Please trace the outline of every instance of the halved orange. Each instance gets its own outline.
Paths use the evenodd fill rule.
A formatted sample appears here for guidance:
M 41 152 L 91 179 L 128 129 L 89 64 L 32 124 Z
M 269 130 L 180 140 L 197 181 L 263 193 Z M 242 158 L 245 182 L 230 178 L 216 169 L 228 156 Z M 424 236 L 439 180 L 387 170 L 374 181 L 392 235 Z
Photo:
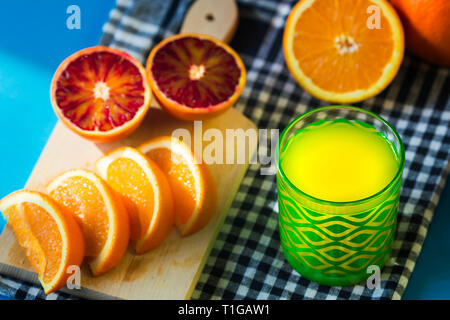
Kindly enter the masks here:
M 150 157 L 161 169 L 167 177 L 174 196 L 175 212 L 175 222 L 182 236 L 186 236 L 199 230 L 205 226 L 211 218 L 215 212 L 217 203 L 217 192 L 214 180 L 206 164 L 198 162 L 190 148 L 183 142 L 176 138 L 169 136 L 164 136 L 152 139 L 140 145 L 138 149 L 143 153 Z
M 121 147 L 109 153 L 98 160 L 96 164 L 99 173 L 115 191 L 123 197 L 125 205 L 130 216 L 131 228 L 131 237 L 133 245 L 137 254 L 141 254 L 146 252 L 162 243 L 169 233 L 173 226 L 174 220 L 173 200 L 171 191 L 167 179 L 155 163 L 137 150 L 130 147 Z
M 397 73 L 403 58 L 404 48 L 404 37 L 402 25 L 395 11 L 386 0 L 342 0 L 338 1 L 318 0 L 302 0 L 297 3 L 292 10 L 287 20 L 283 37 L 283 47 L 286 63 L 293 76 L 304 89 L 317 98 L 331 102 L 344 103 L 357 102 L 373 96 L 382 91 L 393 79 Z
M 124 137 L 136 129 L 143 119 L 149 107 L 151 98 L 151 92 L 144 67 L 135 59 L 123 51 L 102 46 L 96 46 L 78 51 L 64 60 L 57 69 L 52 80 L 50 95 L 53 108 L 58 116 L 68 128 L 86 139 L 101 142 L 110 142 Z
M 201 120 L 216 116 L 233 106 L 243 90 L 246 79 L 246 73 L 244 64 L 236 52 L 226 44 L 221 41 L 210 36 L 190 33 L 184 33 L 167 38 L 153 48 L 148 58 L 146 67 L 153 92 L 163 108 L 175 117 L 186 120 Z
M 19 243 L 25 250 L 26 256 L 36 271 L 46 295 L 63 287 L 71 273 L 66 272 L 69 266 L 80 266 L 84 257 L 85 245 L 81 229 L 73 217 L 48 196 L 34 191 L 21 190 L 8 195 L 0 201 L 0 209 L 13 231 Z
M 129 218 L 125 208 L 120 198 L 109 186 L 106 182 L 94 173 L 86 170 L 79 169 L 68 171 L 60 175 L 47 185 L 47 191 L 52 198 L 58 202 L 61 207 L 65 208 L 67 212 L 71 212 L 82 229 L 86 245 L 86 250 L 85 255 L 89 261 L 89 265 L 94 276 L 100 275 L 110 270 L 118 264 L 126 251 L 130 237 L 130 231 Z

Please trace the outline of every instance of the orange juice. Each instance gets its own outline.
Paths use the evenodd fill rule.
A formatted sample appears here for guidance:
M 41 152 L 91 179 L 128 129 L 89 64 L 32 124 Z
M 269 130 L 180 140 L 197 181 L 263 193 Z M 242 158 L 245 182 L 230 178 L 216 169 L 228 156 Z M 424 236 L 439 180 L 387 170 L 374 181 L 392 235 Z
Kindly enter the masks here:
M 277 168 L 277 181 L 280 241 L 283 252 L 290 265 L 303 276 L 324 285 L 343 286 L 359 283 L 367 279 L 375 267 L 382 268 L 390 256 L 394 242 L 402 174 L 405 156 L 403 144 L 400 137 L 393 127 L 383 119 L 367 110 L 348 106 L 330 106 L 313 110 L 293 120 L 281 134 L 276 152 Z
M 340 119 L 334 120 L 317 121 L 302 129 L 290 138 L 281 154 L 281 166 L 287 178 L 299 189 L 310 196 L 327 201 L 340 202 L 353 201 L 366 198 L 380 191 L 392 181 L 398 171 L 400 163 L 397 155 L 392 145 L 383 134 L 371 126 L 362 122 Z

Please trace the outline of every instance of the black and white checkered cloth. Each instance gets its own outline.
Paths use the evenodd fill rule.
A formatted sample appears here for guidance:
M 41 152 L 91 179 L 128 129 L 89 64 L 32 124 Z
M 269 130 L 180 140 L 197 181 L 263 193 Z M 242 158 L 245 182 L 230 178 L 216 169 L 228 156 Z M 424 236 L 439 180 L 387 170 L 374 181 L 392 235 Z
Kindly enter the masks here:
M 419 254 L 446 178 L 449 172 L 450 144 L 450 82 L 449 69 L 435 67 L 407 54 L 400 70 L 392 84 L 379 95 L 357 105 L 380 115 L 395 127 L 401 136 L 406 148 L 406 161 L 399 207 L 398 226 L 392 257 L 382 271 L 381 288 L 370 290 L 362 285 L 343 287 L 327 287 L 307 280 L 292 269 L 286 261 L 280 248 L 275 175 L 262 176 L 257 165 L 251 166 L 242 183 L 193 294 L 193 299 L 398 299 L 402 296 Z M 316 107 L 327 104 L 312 97 L 298 86 L 286 68 L 281 48 L 284 23 L 295 1 L 256 0 L 239 0 L 239 26 L 231 45 L 241 56 L 247 68 L 247 84 L 235 107 L 262 128 L 283 128 L 297 116 Z M 125 50 L 144 63 L 151 48 L 164 38 L 178 32 L 185 13 L 192 1 L 163 0 L 141 1 L 117 0 L 117 7 L 111 11 L 109 22 L 104 26 L 101 44 Z M 45 298 L 40 287 L 3 278 L 12 289 L 16 298 Z M 47 298 L 72 298 L 66 294 L 54 293 Z

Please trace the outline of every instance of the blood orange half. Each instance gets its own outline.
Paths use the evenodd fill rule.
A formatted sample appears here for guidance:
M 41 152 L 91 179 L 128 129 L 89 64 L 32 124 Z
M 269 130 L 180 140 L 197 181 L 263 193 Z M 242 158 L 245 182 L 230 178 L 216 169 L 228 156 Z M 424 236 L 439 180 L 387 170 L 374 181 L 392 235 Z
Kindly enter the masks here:
M 151 98 L 151 92 L 144 67 L 135 59 L 123 51 L 102 46 L 97 46 L 78 51 L 64 60 L 57 69 L 53 78 L 51 88 L 51 102 L 56 113 L 63 123 L 76 133 L 87 139 L 100 142 L 110 142 L 121 138 L 129 134 L 138 127 L 149 107 Z
M 237 53 L 226 44 L 212 37 L 198 34 L 180 34 L 168 38 L 159 43 L 151 52 L 148 58 L 146 67 L 153 92 L 164 109 L 174 116 L 186 120 L 202 120 L 218 115 L 234 105 L 243 90 L 246 79 L 245 66 Z

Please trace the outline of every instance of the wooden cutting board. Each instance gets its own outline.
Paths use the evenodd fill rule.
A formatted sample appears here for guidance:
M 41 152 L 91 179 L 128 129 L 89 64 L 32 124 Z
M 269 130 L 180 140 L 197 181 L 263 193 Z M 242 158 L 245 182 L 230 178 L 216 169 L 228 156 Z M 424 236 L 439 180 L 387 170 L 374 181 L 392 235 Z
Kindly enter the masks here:
M 92 277 L 86 267 L 82 266 L 81 281 L 82 290 L 62 289 L 68 293 L 88 298 L 153 299 L 186 299 L 190 297 L 217 235 L 248 166 L 248 161 L 244 164 L 213 164 L 209 166 L 216 183 L 218 194 L 218 207 L 215 215 L 206 227 L 191 236 L 181 238 L 175 227 L 167 239 L 157 248 L 143 255 L 134 255 L 130 249 L 116 268 L 99 277 Z M 119 146 L 137 146 L 148 139 L 163 135 L 171 135 L 174 129 L 183 128 L 189 130 L 194 139 L 193 123 L 174 119 L 161 110 L 156 102 L 152 102 L 152 106 L 139 129 L 127 138 L 114 143 L 98 144 L 84 140 L 70 131 L 59 121 L 55 127 L 25 187 L 33 190 L 44 191 L 44 186 L 54 177 L 66 170 L 76 168 L 84 168 L 94 170 L 94 162 L 105 153 Z M 196 31 L 209 34 L 227 40 L 231 38 L 237 19 L 236 5 L 233 0 L 228 1 L 198 0 L 191 8 L 183 25 L 182 32 Z M 25 255 L 24 251 L 19 245 L 12 231 L 7 227 L 0 236 L 0 273 L 23 280 L 39 283 L 35 274 Z M 256 129 L 255 125 L 235 109 L 231 109 L 220 116 L 203 122 L 202 127 L 203 133 L 210 128 L 218 129 L 225 136 L 225 129 Z M 237 155 L 237 143 L 224 143 L 223 155 L 232 152 Z M 256 146 L 247 143 L 245 153 L 248 160 L 255 153 Z M 203 147 L 208 145 L 211 141 L 203 141 Z

